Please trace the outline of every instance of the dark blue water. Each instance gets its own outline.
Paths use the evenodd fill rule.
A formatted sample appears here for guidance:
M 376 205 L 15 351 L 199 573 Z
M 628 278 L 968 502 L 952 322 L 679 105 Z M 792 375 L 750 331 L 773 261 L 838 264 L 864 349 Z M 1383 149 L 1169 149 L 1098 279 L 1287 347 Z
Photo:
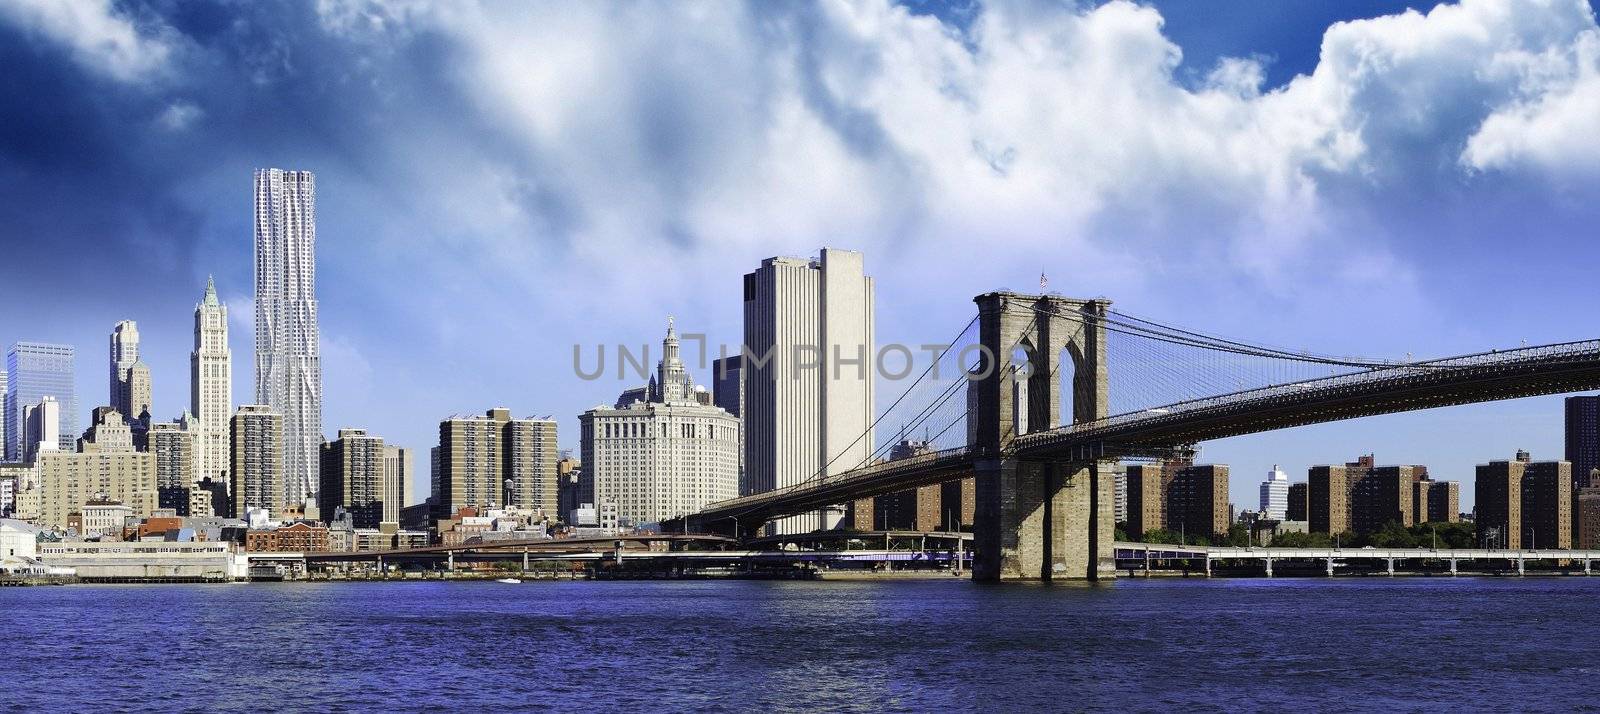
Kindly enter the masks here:
M 880 583 L 704 581 L 651 582 L 397 583 L 111 586 L 0 589 L 5 658 L 0 708 L 19 710 L 411 710 L 480 707 L 652 710 L 832 710 L 1377 709 L 1497 708 L 1567 710 L 1600 704 L 1600 578 L 1380 578 L 1243 580 L 1121 580 L 1110 586 L 985 586 L 959 580 Z

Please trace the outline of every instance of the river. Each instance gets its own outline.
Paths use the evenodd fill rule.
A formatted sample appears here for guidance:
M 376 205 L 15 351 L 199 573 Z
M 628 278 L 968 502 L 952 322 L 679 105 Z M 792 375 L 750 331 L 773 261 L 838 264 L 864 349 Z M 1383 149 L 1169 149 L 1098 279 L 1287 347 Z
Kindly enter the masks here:
M 930 711 L 1277 709 L 1593 708 L 1600 685 L 1600 578 L 1351 578 L 1331 579 L 1123 579 L 1108 585 L 987 585 L 958 580 L 883 582 L 662 581 L 640 582 L 426 582 L 44 587 L 1 589 L 7 674 L 0 696 L 6 710 L 412 710 L 496 707 L 650 711 L 728 710 Z

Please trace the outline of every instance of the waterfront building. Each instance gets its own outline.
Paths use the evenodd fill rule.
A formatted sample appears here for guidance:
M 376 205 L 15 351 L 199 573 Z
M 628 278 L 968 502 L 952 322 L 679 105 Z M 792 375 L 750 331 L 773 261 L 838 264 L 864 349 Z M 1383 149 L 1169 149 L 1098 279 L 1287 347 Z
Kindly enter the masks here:
M 557 423 L 552 419 L 512 418 L 509 408 L 500 407 L 488 410 L 484 416 L 450 417 L 440 422 L 440 442 L 437 452 L 435 518 L 445 518 L 463 508 L 489 508 L 507 504 L 519 507 L 539 509 L 548 514 L 555 515 L 557 494 L 556 455 Z
M 711 503 L 738 496 L 739 419 L 721 408 L 700 402 L 698 390 L 680 357 L 677 334 L 670 319 L 663 343 L 663 356 L 645 390 L 646 398 L 615 408 L 597 407 L 581 414 L 581 460 L 586 478 L 592 479 L 593 500 L 579 502 L 615 503 L 620 521 L 635 525 L 653 523 L 696 511 Z
M 868 496 L 863 498 L 853 500 L 845 504 L 845 516 L 839 528 L 846 530 L 865 531 L 877 530 L 878 525 L 878 513 L 875 497 Z
M 159 502 L 154 455 L 147 452 L 137 452 L 132 448 L 129 428 L 118 411 L 99 410 L 97 423 L 84 438 L 82 451 L 46 450 L 39 452 L 38 466 L 40 495 L 38 524 L 64 530 L 71 514 L 81 514 L 84 506 L 92 501 L 113 500 L 127 505 L 135 516 L 144 517 L 158 507 Z
M 288 524 L 262 529 L 253 528 L 245 534 L 245 551 L 250 552 L 326 552 L 330 550 L 329 528 L 323 525 L 306 521 L 296 521 Z
M 1369 464 L 1364 473 L 1348 482 L 1351 489 L 1350 503 L 1351 511 L 1349 519 L 1352 531 L 1359 534 L 1377 532 L 1389 523 L 1396 523 L 1403 527 L 1410 527 L 1417 522 L 1413 506 L 1416 493 L 1414 470 L 1412 466 L 1373 466 Z
M 23 412 L 27 405 L 39 404 L 47 395 L 60 405 L 59 419 L 54 432 L 58 435 L 57 449 L 72 452 L 78 431 L 78 404 L 74 383 L 74 348 L 67 345 L 23 341 L 12 345 L 6 357 L 7 387 L 4 408 L 7 438 L 4 456 L 7 461 L 23 461 Z
M 34 463 L 40 450 L 59 450 L 60 439 L 59 428 L 61 423 L 60 404 L 52 397 L 47 395 L 36 404 L 31 404 L 24 407 L 22 423 L 22 463 Z
M 8 563 L 36 559 L 38 552 L 38 538 L 43 529 L 21 521 L 8 518 L 0 518 L 0 562 Z
M 83 505 L 81 512 L 81 533 L 86 534 L 94 533 L 110 536 L 120 537 L 125 526 L 134 515 L 133 509 L 127 505 L 115 500 L 91 500 Z
M 1166 520 L 1168 530 L 1185 534 L 1189 537 L 1202 536 L 1208 538 L 1225 537 L 1233 520 L 1233 516 L 1228 498 L 1229 466 L 1225 465 L 1188 465 L 1176 471 L 1168 487 Z
M 1572 534 L 1572 500 L 1571 463 L 1566 461 L 1533 462 L 1528 452 L 1519 450 L 1514 459 L 1477 465 L 1475 489 L 1476 513 L 1475 523 L 1481 544 L 1490 547 L 1520 548 L 1525 547 L 1561 548 L 1570 546 Z
M 1523 495 L 1521 512 L 1523 520 L 1520 530 L 1524 532 L 1523 544 L 1530 548 L 1570 548 L 1572 543 L 1573 513 L 1572 503 L 1574 492 L 1570 462 L 1562 461 L 1527 462 L 1522 479 Z
M 196 466 L 196 442 L 193 418 L 186 411 L 181 417 L 170 422 L 152 424 L 148 433 L 148 451 L 153 455 L 155 462 L 159 507 L 174 510 L 178 516 L 191 516 L 193 491 L 198 480 Z
M 1114 494 L 1114 522 L 1123 523 L 1128 520 L 1128 481 L 1126 467 L 1119 463 L 1113 476 Z
M 320 486 L 318 492 L 318 506 L 323 518 L 332 519 L 340 507 L 348 514 L 352 528 L 376 528 L 384 520 L 387 465 L 383 438 L 367 434 L 364 429 L 340 429 L 336 440 L 322 444 L 320 452 Z
M 208 478 L 225 483 L 231 468 L 230 443 L 230 419 L 233 413 L 231 389 L 232 382 L 231 353 L 228 342 L 228 309 L 218 298 L 213 280 L 209 276 L 204 294 L 194 311 L 194 341 L 190 359 L 190 411 L 194 420 L 193 431 L 195 442 L 195 471 L 198 478 Z
M 152 392 L 150 369 L 139 356 L 140 339 L 135 320 L 122 320 L 115 325 L 109 337 L 109 405 L 120 413 L 136 434 L 136 443 L 142 442 L 144 433 L 149 428 Z
M 1490 547 L 1520 548 L 1522 541 L 1522 477 L 1527 461 L 1527 453 L 1519 451 L 1514 461 L 1493 461 L 1475 466 L 1475 526 L 1480 545 Z
M 237 411 L 230 421 L 231 479 L 231 512 L 233 517 L 250 520 L 252 509 L 267 514 L 267 519 L 283 514 L 287 505 L 284 481 L 284 418 L 266 405 L 243 405 Z
M 315 180 L 311 171 L 290 171 L 275 169 L 258 169 L 254 174 L 255 312 L 255 401 L 280 415 L 282 422 L 283 485 L 286 502 L 300 504 L 311 502 L 318 484 L 319 450 L 323 438 L 321 406 L 323 391 L 319 349 L 318 305 L 315 293 Z
M 837 474 L 866 464 L 874 450 L 873 436 L 874 280 L 865 275 L 861 253 L 825 248 L 816 260 L 770 257 L 755 271 L 744 276 L 744 360 L 741 371 L 744 388 L 741 412 L 744 428 L 746 491 L 756 493 L 798 484 L 817 477 Z M 836 526 L 841 513 L 836 507 L 809 514 L 782 519 L 768 526 L 773 533 L 802 533 Z
M 1287 494 L 1287 502 L 1285 516 L 1285 520 L 1303 522 L 1308 521 L 1309 502 L 1309 482 L 1299 482 L 1288 485 Z
M 1141 540 L 1147 531 L 1163 529 L 1165 525 L 1167 487 L 1171 481 L 1166 476 L 1167 471 L 1162 463 L 1139 463 L 1126 466 L 1127 499 L 1126 534 L 1133 540 Z
M 1372 466 L 1374 459 L 1365 456 L 1355 462 L 1341 466 L 1333 465 L 1320 465 L 1311 467 L 1308 471 L 1308 522 L 1312 532 L 1336 535 L 1353 531 L 1352 516 L 1352 499 L 1354 482 Z
M 1287 474 L 1274 465 L 1267 478 L 1260 486 L 1259 509 L 1262 518 L 1278 521 L 1287 519 L 1289 482 Z
M 972 532 L 975 523 L 976 503 L 976 478 L 965 478 L 944 482 L 941 486 L 941 513 L 944 519 L 940 529 L 947 532 Z
M 41 543 L 38 547 L 39 559 L 52 566 L 71 568 L 78 578 L 85 581 L 125 582 L 142 579 L 223 582 L 245 577 L 248 569 L 246 560 L 236 554 L 234 544 L 229 542 L 172 542 L 164 541 L 106 541 L 96 542 L 70 541 Z
M 1373 455 L 1368 454 L 1346 464 L 1313 466 L 1308 472 L 1307 518 L 1312 532 L 1334 535 L 1345 533 L 1363 534 L 1376 532 L 1391 523 L 1406 527 L 1430 521 L 1450 522 L 1459 519 L 1448 512 L 1459 507 L 1459 485 L 1454 482 L 1441 482 L 1430 479 L 1427 467 L 1422 465 L 1377 466 Z
M 1428 492 L 1426 514 L 1426 522 L 1444 523 L 1453 522 L 1458 522 L 1460 518 L 1459 483 L 1455 481 L 1426 481 Z
M 411 503 L 413 495 L 412 481 L 414 472 L 413 449 L 385 444 L 384 449 L 384 468 L 382 494 L 383 505 L 381 523 L 393 523 L 398 528 L 401 510 Z
M 1578 514 L 1578 531 L 1574 533 L 1574 547 L 1581 549 L 1600 549 L 1600 466 L 1590 470 L 1578 491 L 1574 509 Z

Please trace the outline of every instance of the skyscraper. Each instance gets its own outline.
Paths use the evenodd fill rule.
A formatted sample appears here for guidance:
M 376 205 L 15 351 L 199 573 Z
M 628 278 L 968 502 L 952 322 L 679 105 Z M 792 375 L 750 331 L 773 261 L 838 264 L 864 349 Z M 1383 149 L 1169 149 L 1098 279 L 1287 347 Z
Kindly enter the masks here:
M 194 312 L 194 346 L 191 356 L 191 411 L 194 421 L 194 472 L 197 480 L 208 477 L 220 482 L 227 482 L 230 465 L 229 443 L 230 439 L 229 420 L 232 414 L 231 395 L 231 351 L 228 344 L 228 307 L 219 302 L 213 281 L 208 277 L 205 291 Z
M 130 425 L 140 425 L 138 431 L 147 431 L 152 397 L 149 367 L 141 360 L 139 352 L 140 339 L 135 320 L 124 320 L 117 323 L 109 337 L 109 405 L 116 409 Z
M 744 276 L 744 306 L 743 403 L 745 488 L 754 494 L 846 471 L 865 464 L 873 452 L 873 437 L 869 428 L 873 421 L 874 281 L 865 275 L 861 253 L 824 248 L 819 258 L 810 261 L 780 257 L 766 259 L 756 271 Z M 832 508 L 773 522 L 774 533 L 802 533 L 835 526 L 843 512 Z
M 383 503 L 382 523 L 399 523 L 401 509 L 408 505 L 412 494 L 411 480 L 414 472 L 413 449 L 386 444 L 384 448 Z
M 1565 398 L 1565 460 L 1571 462 L 1573 474 L 1579 477 L 1579 481 L 1585 481 L 1591 470 L 1600 466 L 1600 395 L 1582 395 Z
M 1289 488 L 1288 475 L 1274 465 L 1267 478 L 1260 486 L 1259 511 L 1263 519 L 1280 521 L 1286 519 L 1288 507 L 1288 494 Z
M 32 342 L 18 342 L 12 346 L 7 355 L 7 390 L 4 408 L 6 427 L 5 456 L 8 461 L 21 461 L 24 407 L 40 403 L 45 396 L 53 397 L 60 406 L 60 421 L 56 432 L 60 450 L 73 451 L 78 433 L 77 425 L 78 407 L 74 383 L 74 365 L 75 351 L 73 346 Z
M 322 387 L 315 278 L 315 182 L 312 172 L 259 169 L 254 174 L 255 231 L 255 375 L 256 401 L 283 416 L 284 487 L 288 503 L 302 504 L 314 495 L 318 484 L 319 450 L 323 439 L 321 417 Z

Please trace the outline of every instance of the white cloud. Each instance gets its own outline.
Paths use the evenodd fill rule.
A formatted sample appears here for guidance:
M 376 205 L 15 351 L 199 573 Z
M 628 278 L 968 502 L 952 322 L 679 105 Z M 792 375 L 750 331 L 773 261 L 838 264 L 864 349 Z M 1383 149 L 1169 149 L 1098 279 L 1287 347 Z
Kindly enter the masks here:
M 446 240 L 461 262 L 429 269 L 505 275 L 520 294 L 561 307 L 551 313 L 631 315 L 641 304 L 722 304 L 730 286 L 762 256 L 811 253 L 820 245 L 861 248 L 887 288 L 899 273 L 956 295 L 1029 282 L 1044 267 L 1062 291 L 1173 298 L 1169 280 L 1209 279 L 1214 300 L 1263 290 L 1286 300 L 1316 300 L 1297 289 L 1313 278 L 1330 292 L 1377 287 L 1420 301 L 1413 271 L 1362 214 L 1364 198 L 1460 185 L 1470 169 L 1547 168 L 1597 152 L 1591 89 L 1594 18 L 1582 0 L 1470 0 L 1458 5 L 1334 25 L 1325 33 L 1318 67 L 1281 87 L 1264 89 L 1259 59 L 1225 58 L 1197 88 L 1175 77 L 1183 51 L 1164 36 L 1158 11 L 1121 1 L 1078 10 L 1024 2 L 990 3 L 965 33 L 886 2 L 729 6 L 724 4 L 401 6 L 332 2 L 323 8 L 327 31 L 355 42 L 413 37 L 420 28 L 455 39 L 454 77 L 483 122 L 510 138 L 483 152 L 460 138 L 432 137 L 429 151 L 417 152 L 412 132 L 403 137 L 413 184 L 437 187 L 419 198 L 428 231 L 408 219 L 394 231 L 395 241 Z
M 1600 31 L 1590 29 L 1579 36 L 1570 49 L 1548 58 L 1553 70 L 1537 77 L 1544 90 L 1527 92 L 1526 98 L 1497 109 L 1471 138 L 1462 156 L 1464 165 L 1483 170 L 1531 168 L 1556 176 L 1591 175 L 1600 170 Z
M 0 16 L 67 47 L 78 63 L 120 81 L 131 82 L 147 78 L 162 70 L 173 51 L 165 32 L 141 30 L 131 19 L 112 6 L 111 0 L 4 0 L 0 5 Z
M 185 130 L 203 115 L 203 110 L 192 102 L 184 101 L 177 101 L 167 106 L 157 117 L 157 122 L 161 127 L 174 132 Z

